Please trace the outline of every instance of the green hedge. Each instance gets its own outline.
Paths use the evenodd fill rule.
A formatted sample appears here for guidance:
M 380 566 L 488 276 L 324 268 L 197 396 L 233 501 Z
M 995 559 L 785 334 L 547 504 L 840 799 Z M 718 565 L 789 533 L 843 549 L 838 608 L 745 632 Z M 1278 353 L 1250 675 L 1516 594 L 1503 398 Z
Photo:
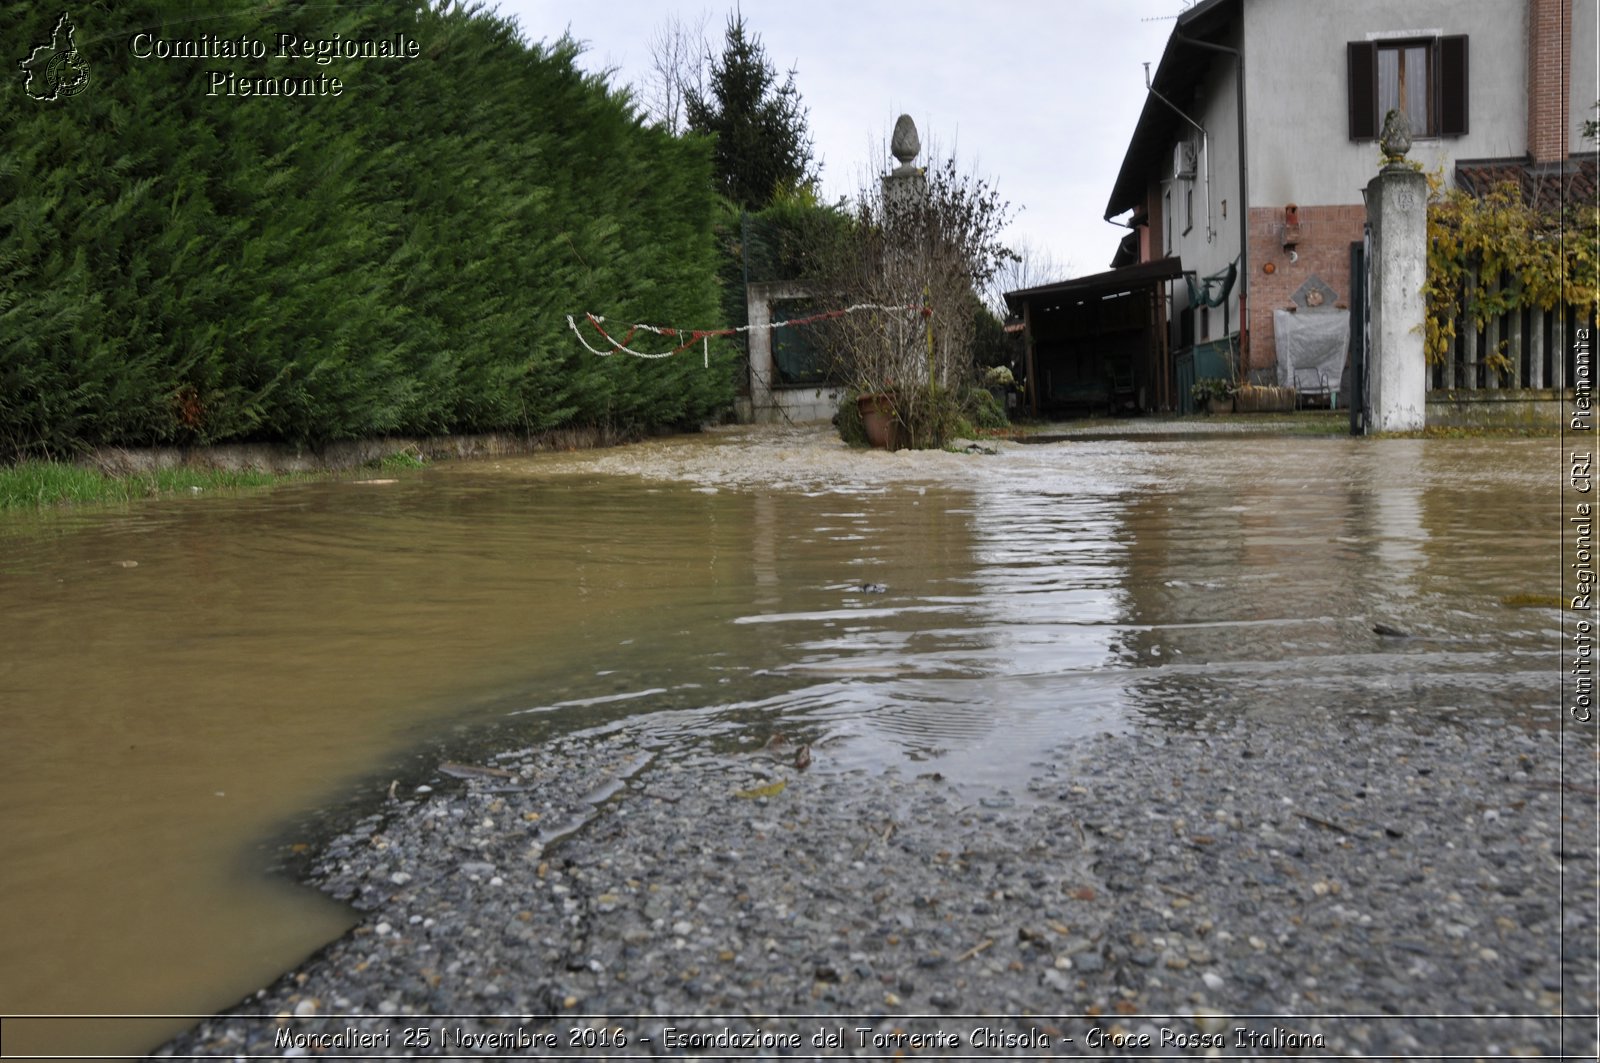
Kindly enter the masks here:
M 412 4 L 243 6 L 233 15 L 175 0 L 107 3 L 74 3 L 75 42 L 91 78 L 79 94 L 49 103 L 28 98 L 19 75 L 5 81 L 0 163 L 0 458 L 69 453 L 94 445 L 274 440 L 308 444 L 389 433 L 544 429 L 586 423 L 633 429 L 697 422 L 729 404 L 735 345 L 714 343 L 708 372 L 697 350 L 663 362 L 597 357 L 580 348 L 564 317 L 591 309 L 613 322 L 712 327 L 722 322 L 709 143 L 645 127 L 626 95 L 576 68 L 574 43 L 524 45 L 510 23 L 478 11 L 436 13 Z M 275 57 L 278 33 L 322 39 L 416 40 L 421 54 L 409 60 L 339 58 L 327 65 Z M 210 70 L 250 77 L 340 77 L 341 96 L 208 97 Z M 136 58 L 131 39 L 142 30 L 167 40 L 261 40 L 267 58 Z M 0 14 L 0 36 L 19 54 L 49 40 L 58 10 L 40 5 L 8 5 Z

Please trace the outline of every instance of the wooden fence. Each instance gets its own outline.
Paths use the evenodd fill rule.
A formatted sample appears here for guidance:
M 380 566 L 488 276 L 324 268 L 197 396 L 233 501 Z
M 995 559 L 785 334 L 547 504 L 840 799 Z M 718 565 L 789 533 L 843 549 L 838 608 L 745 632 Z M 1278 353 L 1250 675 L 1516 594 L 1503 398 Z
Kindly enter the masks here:
M 1441 364 L 1429 366 L 1429 389 L 1446 391 L 1559 390 L 1572 386 L 1577 330 L 1586 327 L 1592 332 L 1596 324 L 1594 312 L 1568 306 L 1548 310 L 1521 308 L 1490 318 L 1480 330 L 1464 308 L 1456 321 L 1456 333 Z M 1464 284 L 1460 306 L 1471 306 L 1486 282 L 1491 293 L 1503 283 L 1502 277 L 1486 280 L 1470 274 Z M 1497 371 L 1489 356 L 1499 351 L 1510 366 Z

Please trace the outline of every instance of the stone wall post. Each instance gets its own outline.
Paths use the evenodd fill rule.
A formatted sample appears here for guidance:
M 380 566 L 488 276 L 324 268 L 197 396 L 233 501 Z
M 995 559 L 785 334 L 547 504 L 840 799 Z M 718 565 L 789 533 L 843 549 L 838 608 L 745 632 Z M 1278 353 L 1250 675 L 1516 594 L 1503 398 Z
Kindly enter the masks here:
M 772 345 L 771 318 L 771 298 L 768 285 L 752 283 L 746 286 L 746 319 L 750 330 L 746 333 L 752 418 L 755 423 L 769 423 L 777 419 L 774 414 L 776 406 L 773 391 L 775 369 Z
M 921 149 L 919 134 L 912 118 L 903 113 L 897 120 L 891 138 L 891 153 L 900 164 L 882 178 L 886 225 L 891 243 L 886 263 L 888 289 L 897 301 L 920 302 L 928 296 L 918 278 L 925 275 L 926 264 L 919 259 L 926 221 L 921 215 L 928 195 L 926 173 L 914 162 Z M 898 364 L 906 353 L 906 321 L 898 317 L 887 323 L 889 350 L 896 352 L 890 362 L 894 375 L 908 385 L 915 376 L 907 371 L 911 366 Z M 930 386 L 935 383 L 930 323 L 923 322 L 929 350 L 926 373 Z
M 780 301 L 810 298 L 813 293 L 808 285 L 798 282 L 753 282 L 746 286 L 747 305 L 746 312 L 750 329 L 747 333 L 750 393 L 748 421 L 755 423 L 783 423 L 817 419 L 810 403 L 796 397 L 798 389 L 779 385 L 774 351 L 775 337 L 770 326 L 774 319 L 774 304 Z M 824 389 L 810 387 L 819 397 Z
M 1424 339 L 1424 289 L 1427 253 L 1426 217 L 1428 194 L 1426 178 L 1402 160 L 1410 145 L 1408 129 L 1394 130 L 1396 114 L 1392 111 L 1385 130 L 1384 149 L 1390 160 L 1367 185 L 1366 202 L 1372 229 L 1372 255 L 1369 267 L 1369 341 L 1367 359 L 1368 432 L 1418 431 L 1426 426 L 1426 369 Z
M 913 163 L 921 149 L 919 134 L 910 115 L 902 114 L 897 120 L 891 139 L 891 152 L 900 165 L 884 177 L 885 199 L 891 215 L 904 211 L 914 210 L 926 196 L 926 177 L 924 171 Z

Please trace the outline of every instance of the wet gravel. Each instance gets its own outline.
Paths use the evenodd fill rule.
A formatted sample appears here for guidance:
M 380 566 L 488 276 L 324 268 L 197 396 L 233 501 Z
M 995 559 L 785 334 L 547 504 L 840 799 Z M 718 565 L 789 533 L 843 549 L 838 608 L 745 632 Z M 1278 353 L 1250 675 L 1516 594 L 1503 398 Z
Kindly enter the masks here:
M 936 759 L 881 776 L 840 771 L 846 750 L 824 741 L 813 749 L 751 733 L 745 746 L 665 732 L 644 716 L 471 759 L 478 769 L 423 772 L 319 852 L 307 879 L 364 913 L 360 925 L 275 983 L 160 1049 L 156 1057 L 428 1056 L 979 1057 L 1125 1056 L 1596 1057 L 1596 732 L 1573 725 L 1567 733 L 1430 714 L 1424 721 L 1392 711 L 1288 721 L 1264 713 L 1194 731 L 1141 723 L 1128 732 L 1042 749 L 1003 792 L 940 776 Z M 776 487 L 872 490 L 896 482 L 992 475 L 989 452 L 1025 464 L 1041 449 L 992 440 L 950 453 L 861 453 L 810 427 L 714 433 L 562 458 L 578 472 L 688 481 L 705 490 Z
M 872 776 L 831 771 L 832 746 L 805 749 L 753 734 L 746 750 L 715 751 L 656 733 L 643 717 L 509 751 L 415 781 L 332 842 L 311 867 L 311 882 L 363 911 L 362 924 L 282 979 L 157 1051 L 157 1057 L 710 1055 L 715 1057 L 1160 1055 L 1595 1056 L 1595 734 L 1501 726 L 1341 718 L 1178 732 L 1146 727 L 1040 752 L 1008 792 L 965 788 L 933 771 Z

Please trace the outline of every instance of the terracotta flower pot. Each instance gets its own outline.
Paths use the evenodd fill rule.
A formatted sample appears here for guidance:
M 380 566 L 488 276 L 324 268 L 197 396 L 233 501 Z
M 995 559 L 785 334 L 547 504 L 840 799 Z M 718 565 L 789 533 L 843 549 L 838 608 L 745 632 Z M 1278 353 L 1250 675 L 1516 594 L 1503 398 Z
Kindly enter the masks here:
M 872 446 L 892 450 L 898 449 L 898 425 L 895 417 L 892 397 L 886 394 L 877 393 L 858 396 L 858 409 L 869 442 Z

